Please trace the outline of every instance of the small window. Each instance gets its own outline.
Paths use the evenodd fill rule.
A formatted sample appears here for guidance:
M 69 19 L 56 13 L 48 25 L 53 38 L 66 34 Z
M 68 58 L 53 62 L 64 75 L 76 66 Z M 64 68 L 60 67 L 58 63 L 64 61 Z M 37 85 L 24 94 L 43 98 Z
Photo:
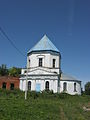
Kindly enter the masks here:
M 63 84 L 63 91 L 67 91 L 67 83 L 65 81 Z
M 31 90 L 31 81 L 29 81 L 28 84 L 28 90 Z
M 29 60 L 29 68 L 30 66 L 30 58 Z
M 42 67 L 42 58 L 39 58 L 39 67 Z
M 27 70 L 25 70 L 24 73 L 27 73 Z
M 76 83 L 74 83 L 74 92 L 76 92 Z
M 53 59 L 53 68 L 55 68 L 55 61 L 57 60 Z
M 14 90 L 14 83 L 11 83 L 10 86 L 10 90 Z
M 46 81 L 45 88 L 47 90 L 49 90 L 49 83 L 50 82 Z
M 2 84 L 2 88 L 5 89 L 6 89 L 6 83 L 5 82 Z

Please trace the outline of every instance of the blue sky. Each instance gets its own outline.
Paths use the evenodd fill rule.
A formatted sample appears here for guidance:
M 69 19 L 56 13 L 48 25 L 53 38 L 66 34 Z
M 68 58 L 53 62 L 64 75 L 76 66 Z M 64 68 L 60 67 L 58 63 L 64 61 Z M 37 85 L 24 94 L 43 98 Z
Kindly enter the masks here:
M 84 83 L 85 85 L 86 81 L 90 81 L 90 0 L 0 0 L 0 26 L 2 27 L 9 37 L 18 48 L 22 51 L 25 56 L 27 55 L 27 51 L 32 47 L 42 38 L 45 33 L 60 51 L 62 58 L 61 63 L 62 71 L 69 74 L 74 76 L 79 79 L 83 81 L 83 85 Z M 26 65 L 26 57 L 25 57 L 18 53 L 3 35 L 0 31 L 0 65 L 3 63 L 7 65 L 7 67 L 17 66 L 18 67 L 25 67 Z

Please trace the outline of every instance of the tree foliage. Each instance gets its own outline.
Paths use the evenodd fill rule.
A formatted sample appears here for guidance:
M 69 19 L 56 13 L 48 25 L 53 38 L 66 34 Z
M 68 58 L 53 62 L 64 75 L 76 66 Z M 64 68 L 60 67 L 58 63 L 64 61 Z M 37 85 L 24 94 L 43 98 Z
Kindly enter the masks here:
M 9 69 L 9 74 L 10 76 L 14 76 L 15 77 L 20 76 L 21 72 L 21 68 L 20 68 L 13 67 Z
M 5 64 L 2 64 L 0 67 L 0 76 L 3 76 L 8 75 L 8 70 Z
M 90 95 L 90 82 L 87 82 L 85 85 L 85 93 L 88 95 Z
M 20 76 L 21 72 L 21 68 L 14 67 L 7 69 L 6 65 L 4 64 L 3 63 L 0 67 L 0 76 L 7 76 L 7 75 L 16 77 Z

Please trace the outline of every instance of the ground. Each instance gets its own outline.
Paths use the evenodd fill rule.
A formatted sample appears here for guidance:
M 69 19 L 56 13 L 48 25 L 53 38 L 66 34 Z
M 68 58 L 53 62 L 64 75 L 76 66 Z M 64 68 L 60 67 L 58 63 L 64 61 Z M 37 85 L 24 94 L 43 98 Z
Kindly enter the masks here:
M 83 109 L 84 106 L 88 107 L 89 104 L 90 106 L 90 96 L 83 95 L 81 96 L 75 95 L 77 96 L 72 96 L 64 94 L 56 94 L 43 92 L 43 93 L 28 92 L 28 99 L 26 100 L 24 100 L 24 92 L 22 92 L 18 90 L 11 91 L 7 90 L 0 90 L 0 120 L 89 120 L 90 116 L 90 111 L 87 111 Z

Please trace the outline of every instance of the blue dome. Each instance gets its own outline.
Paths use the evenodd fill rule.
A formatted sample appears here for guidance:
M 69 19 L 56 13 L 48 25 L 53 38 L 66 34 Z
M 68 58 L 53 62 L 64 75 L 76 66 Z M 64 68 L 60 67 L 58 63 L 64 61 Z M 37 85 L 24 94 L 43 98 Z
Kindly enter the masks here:
M 55 46 L 49 39 L 45 34 L 42 39 L 32 48 L 30 49 L 28 53 L 32 52 L 43 51 L 50 51 L 59 52 L 59 51 Z

